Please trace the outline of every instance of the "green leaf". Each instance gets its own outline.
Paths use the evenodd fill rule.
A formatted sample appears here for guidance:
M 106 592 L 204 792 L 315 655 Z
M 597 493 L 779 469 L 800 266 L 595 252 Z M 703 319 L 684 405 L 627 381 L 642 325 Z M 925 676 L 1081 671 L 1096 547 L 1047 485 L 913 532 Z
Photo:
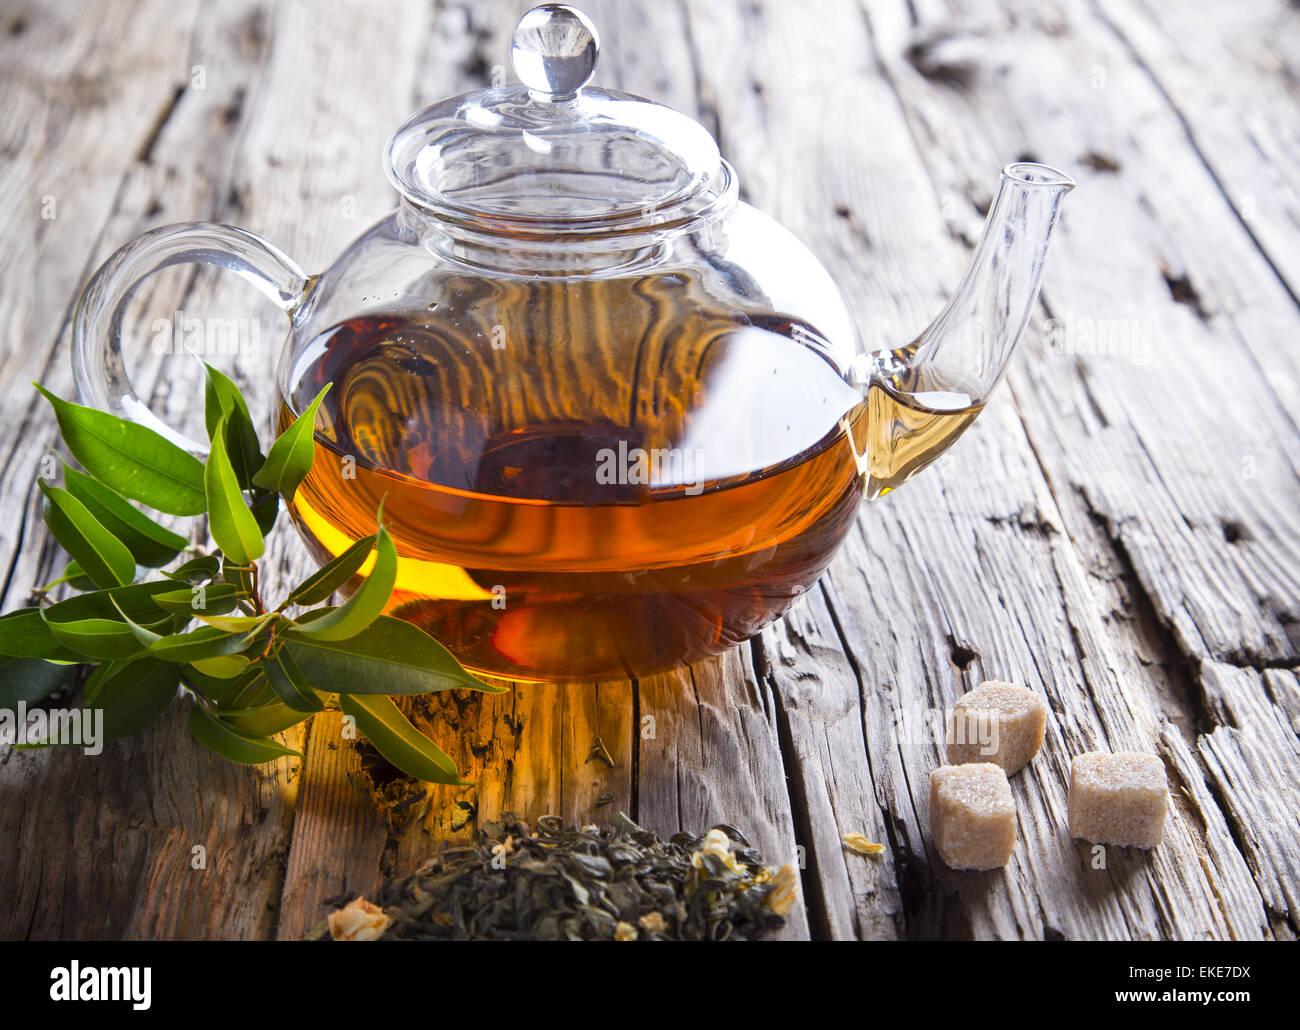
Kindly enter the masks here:
M 219 656 L 203 659 L 197 659 L 193 662 L 191 667 L 201 673 L 213 679 L 235 680 L 241 677 L 249 670 L 250 660 L 242 654 Z
M 377 619 L 387 604 L 396 581 L 398 559 L 394 543 L 382 525 L 376 535 L 376 557 L 374 567 L 354 594 L 340 607 L 326 610 L 322 616 L 300 626 L 299 635 L 321 641 L 342 641 L 357 635 Z
M 0 709 L 15 710 L 20 702 L 29 705 L 42 701 L 70 680 L 79 671 L 76 665 L 56 664 L 36 658 L 9 658 L 0 660 Z
M 235 586 L 250 597 L 255 593 L 256 584 L 254 575 L 256 571 L 256 565 L 241 565 L 234 563 L 227 559 L 222 562 L 221 574 L 224 582 Z
M 101 687 L 104 681 L 126 666 L 128 662 L 116 661 L 104 661 L 95 667 L 83 686 L 86 707 L 94 707 Z
M 40 608 L 32 607 L 13 611 L 0 617 L 0 655 L 12 657 L 79 661 L 80 656 L 64 647 L 57 641 L 42 616 Z
M 206 508 L 202 463 L 182 449 L 152 430 L 138 424 L 101 411 L 62 400 L 36 384 L 36 388 L 53 406 L 65 445 L 88 473 L 119 494 L 165 513 L 184 516 L 200 515 Z
M 377 535 L 373 534 L 358 541 L 301 583 L 289 594 L 289 601 L 304 606 L 316 605 L 326 600 L 352 578 L 364 564 L 377 539 Z
M 223 419 L 212 442 L 204 472 L 210 534 L 227 558 L 245 566 L 261 557 L 265 549 L 265 542 L 256 520 L 248 507 L 227 453 L 223 431 L 225 423 Z
M 41 592 L 48 593 L 59 585 L 68 584 L 75 590 L 84 591 L 95 590 L 95 584 L 84 573 L 75 561 L 70 560 L 65 567 L 63 575 L 59 578 L 47 584 L 41 588 Z
M 123 613 L 139 625 L 154 632 L 169 627 L 173 616 L 156 606 L 154 596 L 176 588 L 171 582 L 163 581 L 121 587 L 78 595 L 43 609 L 42 615 L 56 641 L 77 654 L 94 659 L 123 659 L 135 657 L 142 649 L 131 628 L 123 619 Z
M 274 612 L 261 615 L 251 616 L 228 616 L 199 614 L 194 616 L 207 625 L 227 633 L 238 634 L 246 634 L 251 633 L 261 628 L 277 616 Z
M 159 594 L 153 599 L 157 605 L 175 615 L 186 617 L 200 617 L 204 615 L 222 615 L 234 609 L 240 600 L 249 596 L 233 584 L 221 583 L 212 583 L 177 589 Z
M 147 649 L 153 657 L 166 661 L 183 664 L 193 663 L 208 659 L 236 655 L 250 644 L 249 636 L 231 634 L 217 628 L 205 625 L 188 632 L 168 635 L 151 643 Z
M 315 448 L 314 431 L 316 412 L 332 384 L 326 384 L 307 408 L 279 437 L 272 446 L 265 462 L 253 479 L 254 484 L 269 490 L 275 490 L 291 501 L 298 487 L 309 471 L 314 460 Z
M 252 422 L 246 402 L 238 386 L 226 375 L 204 361 L 205 379 L 205 424 L 210 441 L 215 435 L 217 427 L 223 416 L 228 417 L 236 412 L 252 428 Z
M 388 696 L 343 696 L 339 698 L 342 711 L 355 719 L 357 727 L 385 759 L 404 772 L 417 779 L 440 784 L 463 785 L 454 762 L 412 724 Z
M 272 736 L 309 718 L 311 713 L 297 712 L 276 699 L 259 663 L 238 679 L 218 681 L 208 679 L 190 669 L 185 672 L 186 679 L 206 693 L 218 707 L 214 714 L 237 731 L 249 735 L 260 737 Z
M 168 530 L 138 510 L 134 505 L 88 475 L 64 464 L 64 479 L 67 490 L 89 510 L 99 523 L 128 548 L 137 564 L 152 568 L 161 566 L 172 560 L 187 544 L 186 539 Z
M 259 528 L 265 538 L 269 535 L 276 522 L 280 508 L 280 495 L 274 491 L 255 489 L 252 493 L 249 505 Z
M 193 736 L 201 743 L 222 757 L 243 764 L 257 764 L 288 756 L 302 758 L 302 753 L 271 739 L 244 735 L 197 705 L 192 709 L 189 719 L 189 728 Z
M 224 444 L 241 488 L 248 489 L 252 486 L 252 477 L 260 468 L 264 461 L 257 434 L 244 398 L 236 384 L 221 372 L 205 362 L 205 420 L 209 439 L 214 440 L 224 418 Z
M 144 650 L 130 626 L 119 619 L 94 618 L 50 624 L 52 632 L 59 641 L 67 647 L 90 659 L 124 659 L 136 657 Z
M 57 541 L 97 586 L 107 588 L 132 583 L 135 573 L 135 561 L 129 549 L 98 521 L 85 506 L 66 490 L 50 486 L 42 479 L 37 483 L 43 495 L 42 512 L 44 520 Z
M 180 676 L 179 669 L 174 665 L 149 658 L 144 658 L 119 667 L 99 682 L 94 703 L 87 699 L 87 704 L 104 709 L 104 740 L 110 741 L 133 735 L 145 729 L 156 721 L 177 696 Z
M 279 733 L 310 718 L 313 713 L 309 713 L 298 711 L 280 702 L 276 701 L 251 709 L 220 713 L 221 720 L 240 732 L 253 736 L 266 737 Z
M 163 572 L 167 577 L 175 580 L 197 584 L 208 581 L 217 576 L 220 570 L 220 558 L 215 555 L 201 555 L 188 561 L 174 570 Z
M 300 629 L 290 629 L 287 634 L 289 650 L 301 668 L 308 682 L 318 689 L 341 694 L 418 694 L 458 688 L 474 689 L 489 693 L 503 693 L 505 688 L 488 685 L 469 674 L 442 645 L 412 624 L 389 616 L 382 616 L 359 634 L 342 642 L 305 636 Z M 312 612 L 300 621 L 307 626 L 316 613 Z
M 162 635 L 154 632 L 136 623 L 115 604 L 124 621 L 127 623 L 136 639 L 143 647 L 147 648 L 156 642 L 162 639 Z
M 249 709 L 275 702 L 275 695 L 265 678 L 260 665 L 249 666 L 240 677 L 229 679 L 218 679 L 206 676 L 192 668 L 186 670 L 184 675 L 191 684 L 205 693 L 219 709 Z
M 286 648 L 282 646 L 277 652 L 264 660 L 261 665 L 266 677 L 282 703 L 298 712 L 313 713 L 324 709 L 324 702 L 317 692 L 312 689 L 298 665 Z

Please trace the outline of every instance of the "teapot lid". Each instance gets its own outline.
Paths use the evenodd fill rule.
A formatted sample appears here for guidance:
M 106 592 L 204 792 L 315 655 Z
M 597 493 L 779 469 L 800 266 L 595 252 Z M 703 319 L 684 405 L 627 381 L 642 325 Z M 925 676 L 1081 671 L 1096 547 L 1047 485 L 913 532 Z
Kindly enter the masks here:
M 385 163 L 389 179 L 408 201 L 445 221 L 478 231 L 528 237 L 596 238 L 685 225 L 732 202 L 737 180 L 706 128 L 684 114 L 634 95 L 587 86 L 597 61 L 599 42 L 595 27 L 583 13 L 565 4 L 545 4 L 524 13 L 511 38 L 511 62 L 522 84 L 478 90 L 435 103 L 412 116 L 390 139 Z

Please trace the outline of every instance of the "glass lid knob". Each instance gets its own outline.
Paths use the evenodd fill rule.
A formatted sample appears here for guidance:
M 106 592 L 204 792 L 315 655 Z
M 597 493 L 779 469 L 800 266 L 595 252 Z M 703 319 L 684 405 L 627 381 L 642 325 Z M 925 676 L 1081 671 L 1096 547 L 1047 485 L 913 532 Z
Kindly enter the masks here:
M 514 70 L 521 82 L 529 88 L 536 100 L 570 100 L 593 74 L 598 57 L 599 39 L 594 25 L 583 13 L 568 5 L 551 3 L 536 7 L 525 13 L 516 26 L 511 39 L 511 59 Z

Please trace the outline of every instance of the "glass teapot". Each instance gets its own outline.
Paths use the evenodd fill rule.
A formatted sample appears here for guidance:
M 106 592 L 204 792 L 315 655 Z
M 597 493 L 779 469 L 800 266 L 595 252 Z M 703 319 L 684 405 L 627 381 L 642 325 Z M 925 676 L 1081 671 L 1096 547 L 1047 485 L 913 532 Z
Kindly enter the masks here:
M 1037 295 L 1048 240 L 1071 179 L 1046 165 L 1008 165 L 969 271 L 944 311 L 910 345 L 864 353 L 839 290 L 811 252 L 780 225 L 737 198 L 737 177 L 704 127 L 682 114 L 633 95 L 589 87 L 599 44 L 591 21 L 572 7 L 549 3 L 525 13 L 512 36 L 511 59 L 520 84 L 467 93 L 419 111 L 391 137 L 385 168 L 402 199 L 319 276 L 308 276 L 273 245 L 240 229 L 208 223 L 177 224 L 144 234 L 111 257 L 86 287 L 74 320 L 74 372 L 83 401 L 146 424 L 198 454 L 207 448 L 164 425 L 131 391 L 120 354 L 121 308 L 143 276 L 178 262 L 209 262 L 231 269 L 269 295 L 291 319 L 277 371 L 282 426 L 332 383 L 317 417 L 315 464 L 289 509 L 315 557 L 326 561 L 373 531 L 380 502 L 401 559 L 389 612 L 422 626 L 473 671 L 525 681 L 641 676 L 718 653 L 756 633 L 818 579 L 852 524 L 861 499 L 886 494 L 936 459 L 977 416 L 1002 373 Z

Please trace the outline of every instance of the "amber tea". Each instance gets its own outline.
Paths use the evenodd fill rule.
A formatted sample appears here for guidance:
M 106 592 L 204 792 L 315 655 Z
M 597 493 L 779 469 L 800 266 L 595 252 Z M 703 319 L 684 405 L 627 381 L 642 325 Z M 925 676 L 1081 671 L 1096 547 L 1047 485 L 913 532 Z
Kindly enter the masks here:
M 861 393 L 813 346 L 792 344 L 791 335 L 816 341 L 816 330 L 721 304 L 692 276 L 664 273 L 617 279 L 498 281 L 483 277 L 447 278 L 429 305 L 354 318 L 326 330 L 306 351 L 313 359 L 294 373 L 293 409 L 298 411 L 326 382 L 334 382 L 318 420 L 316 463 L 293 504 L 293 514 L 323 561 L 372 531 L 380 500 L 401 560 L 390 612 L 420 625 L 474 671 L 520 680 L 589 679 L 643 675 L 724 650 L 754 634 L 818 578 L 851 523 L 860 499 L 895 487 L 951 443 L 979 411 L 950 390 L 936 406 L 917 405 L 901 383 Z

